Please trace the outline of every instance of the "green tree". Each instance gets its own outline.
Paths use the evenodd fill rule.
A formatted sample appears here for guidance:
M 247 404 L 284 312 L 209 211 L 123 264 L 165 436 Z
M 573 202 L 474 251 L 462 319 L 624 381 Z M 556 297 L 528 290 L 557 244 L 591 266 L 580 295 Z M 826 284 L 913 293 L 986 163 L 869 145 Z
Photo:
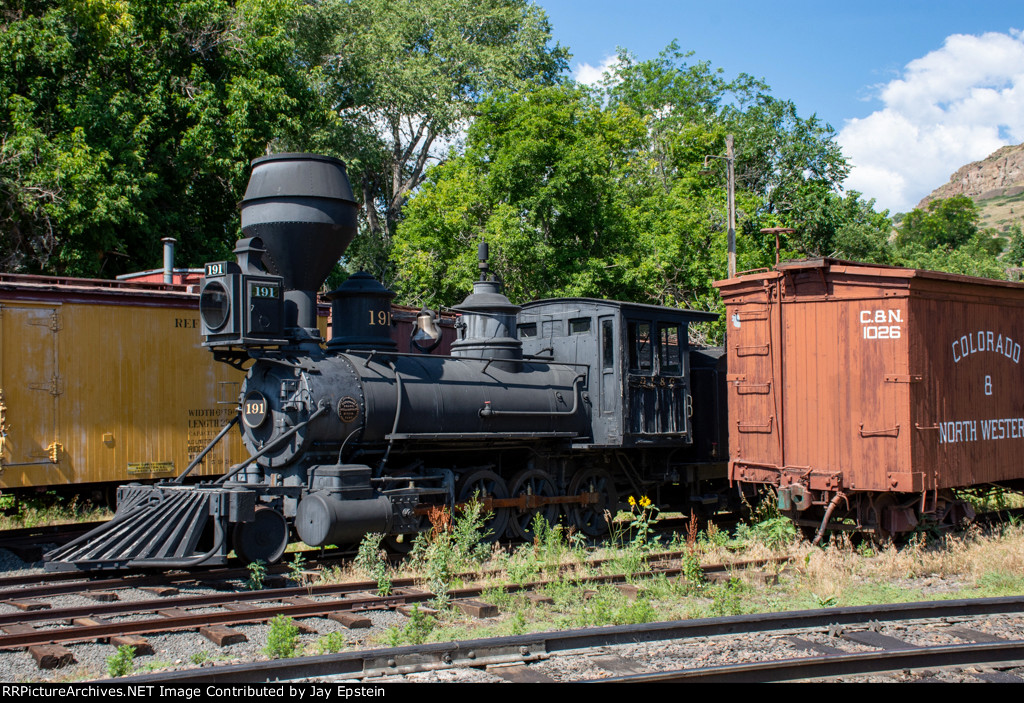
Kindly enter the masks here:
M 982 227 L 979 213 L 975 204 L 969 197 L 961 195 L 946 199 L 938 199 L 929 203 L 926 210 L 915 209 L 903 216 L 894 245 L 894 258 L 897 265 L 992 278 L 1004 278 L 1006 266 L 999 258 L 1005 243 L 993 230 Z
M 1024 230 L 1019 223 L 1012 225 L 1009 231 L 1010 241 L 1008 249 L 1006 253 L 1006 263 L 1011 267 L 1019 267 L 1024 266 Z
M 303 131 L 325 122 L 328 115 L 310 85 L 307 72 L 294 61 L 294 31 L 307 9 L 297 0 L 24 0 L 5 4 L 0 20 L 0 266 L 5 270 L 103 276 L 151 267 L 159 260 L 160 237 L 177 237 L 184 262 L 193 264 L 226 255 L 237 232 L 237 204 L 248 175 L 248 161 L 283 141 L 301 146 Z
M 491 244 L 492 268 L 502 276 L 512 300 L 555 295 L 608 297 L 716 310 L 721 304 L 711 282 L 726 274 L 726 190 L 720 161 L 705 169 L 705 155 L 724 155 L 726 135 L 733 132 L 742 148 L 737 153 L 740 270 L 774 262 L 774 239 L 759 235 L 761 226 L 792 224 L 803 230 L 786 248 L 882 253 L 889 222 L 856 194 L 841 197 L 838 187 L 847 170 L 828 126 L 798 117 L 792 104 L 771 98 L 765 85 L 744 75 L 730 82 L 706 62 L 695 62 L 673 44 L 654 60 L 641 62 L 621 51 L 617 71 L 598 88 L 534 85 L 531 89 L 499 94 L 484 103 L 468 131 L 465 153 L 428 173 L 426 182 L 409 203 L 395 239 L 394 260 L 399 270 L 399 293 L 407 302 L 452 305 L 464 296 L 474 276 L 474 242 L 483 238 Z M 814 215 L 802 221 L 795 215 L 804 203 L 814 204 Z
M 859 192 L 852 191 L 843 196 L 819 181 L 811 181 L 792 194 L 792 206 L 786 218 L 786 223 L 798 230 L 789 242 L 793 256 L 825 256 L 865 262 L 885 264 L 891 263 L 893 256 L 888 240 L 893 227 L 887 212 L 879 213 L 874 210 L 874 200 L 863 201 Z
M 410 203 L 396 241 L 394 258 L 399 274 L 396 284 L 405 299 L 434 304 L 452 305 L 464 296 L 474 276 L 475 240 L 484 239 L 492 244 L 492 267 L 503 275 L 507 293 L 514 299 L 562 295 L 595 295 L 604 290 L 625 296 L 626 280 L 613 270 L 630 262 L 624 258 L 631 218 L 623 211 L 617 178 L 641 134 L 643 124 L 628 113 L 604 110 L 599 100 L 585 89 L 566 85 L 537 86 L 515 93 L 502 93 L 484 102 L 468 133 L 466 154 L 434 169 L 421 191 Z
M 447 146 L 460 135 L 484 98 L 497 90 L 517 88 L 529 81 L 554 82 L 567 66 L 568 52 L 551 43 L 550 27 L 543 9 L 525 0 L 326 0 L 321 17 L 327 28 L 315 27 L 305 49 L 312 55 L 318 55 L 323 87 L 339 119 L 327 140 L 349 162 L 356 190 L 362 194 L 367 236 L 358 238 L 348 254 L 352 267 L 361 266 L 389 282 L 391 277 L 388 262 L 391 241 L 409 196 L 422 184 L 427 165 L 445 160 Z
M 912 244 L 919 244 L 927 248 L 938 247 L 956 248 L 968 244 L 980 231 L 980 216 L 973 200 L 963 194 L 945 199 L 937 199 L 930 202 L 925 210 L 915 209 L 905 215 L 899 228 L 897 244 L 901 246 Z

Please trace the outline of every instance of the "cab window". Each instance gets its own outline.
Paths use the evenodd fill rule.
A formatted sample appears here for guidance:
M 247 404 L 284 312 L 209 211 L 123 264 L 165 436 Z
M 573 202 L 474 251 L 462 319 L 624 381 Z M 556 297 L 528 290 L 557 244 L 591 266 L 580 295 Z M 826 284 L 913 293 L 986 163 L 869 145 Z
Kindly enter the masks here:
M 653 373 L 653 354 L 651 334 L 651 324 L 647 322 L 639 322 L 629 321 L 628 327 L 630 358 L 630 372 L 649 374 Z
M 682 376 L 681 353 L 679 334 L 679 324 L 672 324 L 660 323 L 659 328 L 659 369 L 661 375 L 672 376 Z

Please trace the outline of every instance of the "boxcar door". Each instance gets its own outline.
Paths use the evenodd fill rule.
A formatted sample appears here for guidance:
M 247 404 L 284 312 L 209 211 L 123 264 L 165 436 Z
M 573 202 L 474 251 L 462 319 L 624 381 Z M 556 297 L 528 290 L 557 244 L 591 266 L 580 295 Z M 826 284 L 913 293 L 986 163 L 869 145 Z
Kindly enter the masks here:
M 57 436 L 58 402 L 65 386 L 57 365 L 57 343 L 61 320 L 59 308 L 47 306 L 13 306 L 0 304 L 0 429 L 0 464 L 3 470 L 0 476 L 0 486 L 13 487 L 60 482 L 60 464 L 63 453 Z

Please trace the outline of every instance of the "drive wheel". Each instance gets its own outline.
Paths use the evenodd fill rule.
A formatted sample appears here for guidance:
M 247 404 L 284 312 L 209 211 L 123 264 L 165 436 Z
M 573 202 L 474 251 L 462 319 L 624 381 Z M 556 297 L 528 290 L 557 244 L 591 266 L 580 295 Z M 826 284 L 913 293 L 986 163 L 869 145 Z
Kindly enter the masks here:
M 486 498 L 503 499 L 509 496 L 508 488 L 504 480 L 497 474 L 489 470 L 480 470 L 469 473 L 461 480 L 457 496 L 457 503 L 465 503 L 475 497 L 483 502 Z M 496 541 L 503 535 L 508 524 L 510 513 L 509 508 L 491 508 L 492 517 L 483 524 L 484 535 L 481 541 L 490 542 Z
M 256 508 L 254 521 L 245 523 L 236 523 L 232 531 L 232 545 L 238 557 L 246 563 L 261 561 L 269 565 L 278 562 L 283 557 L 289 542 L 289 528 L 286 520 L 279 512 L 269 507 L 262 506 Z
M 526 497 L 528 501 L 531 497 L 550 498 L 557 496 L 557 490 L 551 475 L 540 469 L 528 469 L 518 473 L 511 481 L 509 489 L 510 497 L 514 499 Z M 558 503 L 549 503 L 535 507 L 515 508 L 510 509 L 510 519 L 509 536 L 520 539 L 531 540 L 535 537 L 532 525 L 535 516 L 540 514 L 548 525 L 553 525 L 558 518 L 559 508 Z
M 597 537 L 608 532 L 609 526 L 605 516 L 606 510 L 614 518 L 618 504 L 618 496 L 611 473 L 603 469 L 585 469 L 576 473 L 569 486 L 569 496 L 576 496 L 586 493 L 597 494 L 597 503 L 573 504 L 570 510 L 571 524 L 589 537 Z

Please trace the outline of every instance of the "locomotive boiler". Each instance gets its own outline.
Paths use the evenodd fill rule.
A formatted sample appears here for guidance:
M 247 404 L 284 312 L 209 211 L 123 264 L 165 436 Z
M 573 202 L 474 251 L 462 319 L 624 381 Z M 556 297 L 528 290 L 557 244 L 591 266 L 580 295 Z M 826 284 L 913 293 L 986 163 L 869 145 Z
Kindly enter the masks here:
M 356 234 L 356 206 L 342 161 L 312 154 L 282 154 L 256 159 L 241 209 L 243 239 L 235 247 L 235 260 L 207 264 L 199 305 L 203 343 L 218 360 L 246 370 L 236 415 L 207 449 L 237 427 L 249 456 L 215 481 L 186 486 L 184 480 L 205 452 L 174 480 L 119 488 L 117 513 L 111 523 L 47 555 L 48 570 L 223 564 L 232 551 L 246 561 L 278 561 L 292 538 L 313 546 L 356 542 L 369 532 L 385 533 L 396 547 L 428 526 L 427 511 L 479 498 L 490 516 L 486 527 L 491 536 L 529 538 L 534 515 L 566 522 L 592 537 L 606 532 L 605 512 L 615 513 L 624 492 L 655 497 L 662 505 L 709 514 L 733 502 L 727 479 L 721 352 L 690 350 L 688 324 L 715 318 L 711 313 L 586 298 L 548 300 L 513 306 L 488 268 L 486 244 L 480 246 L 480 278 L 457 308 L 459 335 L 447 357 L 430 353 L 435 331 L 425 310 L 413 341 L 420 353 L 399 353 L 392 338 L 391 293 L 366 274 L 355 274 L 331 294 L 331 339 L 323 340 L 316 326 L 317 291 Z

